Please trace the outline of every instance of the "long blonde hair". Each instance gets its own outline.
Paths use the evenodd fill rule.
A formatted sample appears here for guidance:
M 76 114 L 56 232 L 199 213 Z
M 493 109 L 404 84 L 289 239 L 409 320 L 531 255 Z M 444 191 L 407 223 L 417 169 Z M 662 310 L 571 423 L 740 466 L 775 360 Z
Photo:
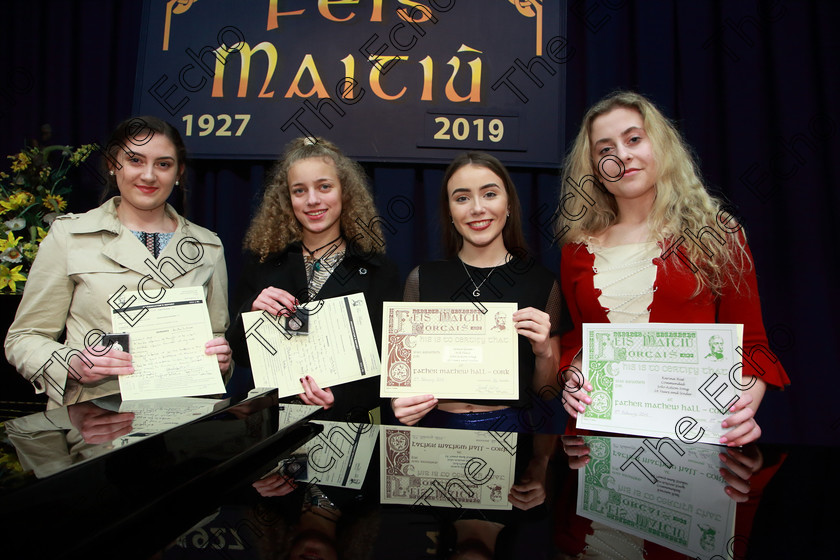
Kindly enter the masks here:
M 697 281 L 696 295 L 706 286 L 717 296 L 727 284 L 739 290 L 742 272 L 753 266 L 745 250 L 745 237 L 739 225 L 730 218 L 725 221 L 720 218 L 726 212 L 722 201 L 709 194 L 702 181 L 693 155 L 675 126 L 646 98 L 634 92 L 620 91 L 609 95 L 592 106 L 585 115 L 579 132 L 566 159 L 557 227 L 561 245 L 572 242 L 583 242 L 589 236 L 599 234 L 616 222 L 618 208 L 615 198 L 600 181 L 597 166 L 593 159 L 590 137 L 592 124 L 596 118 L 618 108 L 634 109 L 642 116 L 644 129 L 650 141 L 658 172 L 655 186 L 656 195 L 648 220 L 648 227 L 655 241 L 663 248 L 665 257 L 669 247 L 682 251 L 696 267 L 695 274 Z M 685 237 L 687 230 L 698 236 L 710 229 L 725 241 L 722 246 L 707 232 L 703 239 L 713 254 L 709 257 L 700 246 Z M 677 262 L 681 260 L 677 254 L 665 261 Z
M 276 164 L 269 177 L 261 205 L 251 223 L 244 239 L 243 247 L 258 256 L 263 263 L 268 255 L 282 250 L 291 243 L 302 240 L 302 227 L 293 212 L 287 179 L 289 170 L 296 162 L 311 158 L 321 158 L 329 160 L 335 165 L 342 195 L 342 209 L 340 221 L 341 232 L 345 239 L 365 254 L 385 252 L 384 236 L 378 221 L 372 194 L 368 186 L 364 171 L 359 164 L 347 157 L 332 143 L 322 138 L 316 138 L 314 144 L 309 138 L 298 138 L 289 143 L 281 160 Z

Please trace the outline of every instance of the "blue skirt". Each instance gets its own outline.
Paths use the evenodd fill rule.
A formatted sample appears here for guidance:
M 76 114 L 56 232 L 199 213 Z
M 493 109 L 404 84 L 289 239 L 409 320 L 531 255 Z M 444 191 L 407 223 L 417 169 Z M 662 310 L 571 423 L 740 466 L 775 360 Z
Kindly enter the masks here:
M 499 410 L 480 412 L 456 413 L 442 411 L 437 408 L 433 409 L 420 420 L 419 425 L 424 427 L 477 430 L 490 430 L 503 432 L 514 431 L 522 431 L 518 416 L 520 408 L 509 407 Z

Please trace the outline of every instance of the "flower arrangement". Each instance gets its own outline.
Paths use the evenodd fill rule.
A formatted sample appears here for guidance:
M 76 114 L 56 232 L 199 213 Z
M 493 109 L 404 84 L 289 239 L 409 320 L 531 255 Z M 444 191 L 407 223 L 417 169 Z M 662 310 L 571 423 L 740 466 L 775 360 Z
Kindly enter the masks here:
M 0 171 L 0 273 L 0 294 L 17 294 L 23 291 L 29 271 L 38 251 L 40 244 L 46 236 L 52 223 L 68 207 L 64 197 L 71 189 L 66 182 L 66 175 L 71 168 L 80 166 L 98 146 L 94 144 L 87 144 L 75 150 L 70 146 L 57 145 L 44 148 L 30 147 L 14 155 L 7 156 L 11 161 L 11 174 Z M 56 167 L 51 166 L 51 161 L 60 161 Z

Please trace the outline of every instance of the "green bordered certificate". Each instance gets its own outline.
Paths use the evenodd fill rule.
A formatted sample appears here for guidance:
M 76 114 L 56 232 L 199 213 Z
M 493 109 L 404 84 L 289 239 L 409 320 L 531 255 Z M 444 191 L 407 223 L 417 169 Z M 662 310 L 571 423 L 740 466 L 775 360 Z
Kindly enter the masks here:
M 584 437 L 590 449 L 590 461 L 579 471 L 576 514 L 618 530 L 646 539 L 693 558 L 729 558 L 726 545 L 734 535 L 736 504 L 725 492 L 725 482 L 718 470 L 725 465 L 719 460 L 719 447 L 700 444 L 657 445 L 656 441 L 634 438 Z
M 591 395 L 592 402 L 577 419 L 577 428 L 625 434 L 678 438 L 684 441 L 718 443 L 725 430 L 720 425 L 744 388 L 741 382 L 742 324 L 587 324 L 583 324 L 583 372 L 593 387 Z

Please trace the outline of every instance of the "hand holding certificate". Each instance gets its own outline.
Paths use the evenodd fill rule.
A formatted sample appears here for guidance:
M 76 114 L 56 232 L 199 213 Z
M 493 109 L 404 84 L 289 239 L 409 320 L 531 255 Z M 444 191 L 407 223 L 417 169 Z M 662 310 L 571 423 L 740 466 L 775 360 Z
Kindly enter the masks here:
M 112 325 L 115 332 L 128 333 L 135 372 L 130 375 L 120 376 L 120 388 L 123 400 L 129 400 L 207 395 L 225 391 L 216 355 L 205 354 L 205 344 L 213 338 L 213 333 L 202 286 L 182 288 L 171 288 L 165 291 L 160 299 L 153 303 L 140 304 L 144 299 L 136 292 L 124 292 L 117 303 L 122 307 L 112 311 Z
M 287 318 L 262 311 L 243 313 L 242 317 L 255 385 L 262 387 L 278 387 L 280 397 L 302 393 L 309 385 L 302 387 L 301 377 L 317 376 L 320 389 L 378 375 L 380 367 L 375 340 L 363 293 L 359 293 L 307 303 L 300 307 L 308 310 L 307 324 L 308 334 L 302 335 L 295 334 L 294 327 L 299 325 L 293 322 L 299 315 Z
M 519 395 L 517 334 L 511 318 L 516 309 L 516 303 L 484 303 L 484 311 L 469 303 L 409 303 L 385 302 L 383 308 L 383 341 L 380 395 L 384 397 L 401 397 L 428 393 L 440 398 L 465 399 L 517 399 Z
M 583 371 L 592 387 L 591 404 L 577 418 L 577 427 L 601 431 L 659 437 L 672 437 L 676 434 L 682 441 L 718 443 L 724 432 L 721 423 L 730 407 L 740 398 L 741 389 L 747 388 L 741 382 L 741 325 L 713 324 L 584 324 Z

